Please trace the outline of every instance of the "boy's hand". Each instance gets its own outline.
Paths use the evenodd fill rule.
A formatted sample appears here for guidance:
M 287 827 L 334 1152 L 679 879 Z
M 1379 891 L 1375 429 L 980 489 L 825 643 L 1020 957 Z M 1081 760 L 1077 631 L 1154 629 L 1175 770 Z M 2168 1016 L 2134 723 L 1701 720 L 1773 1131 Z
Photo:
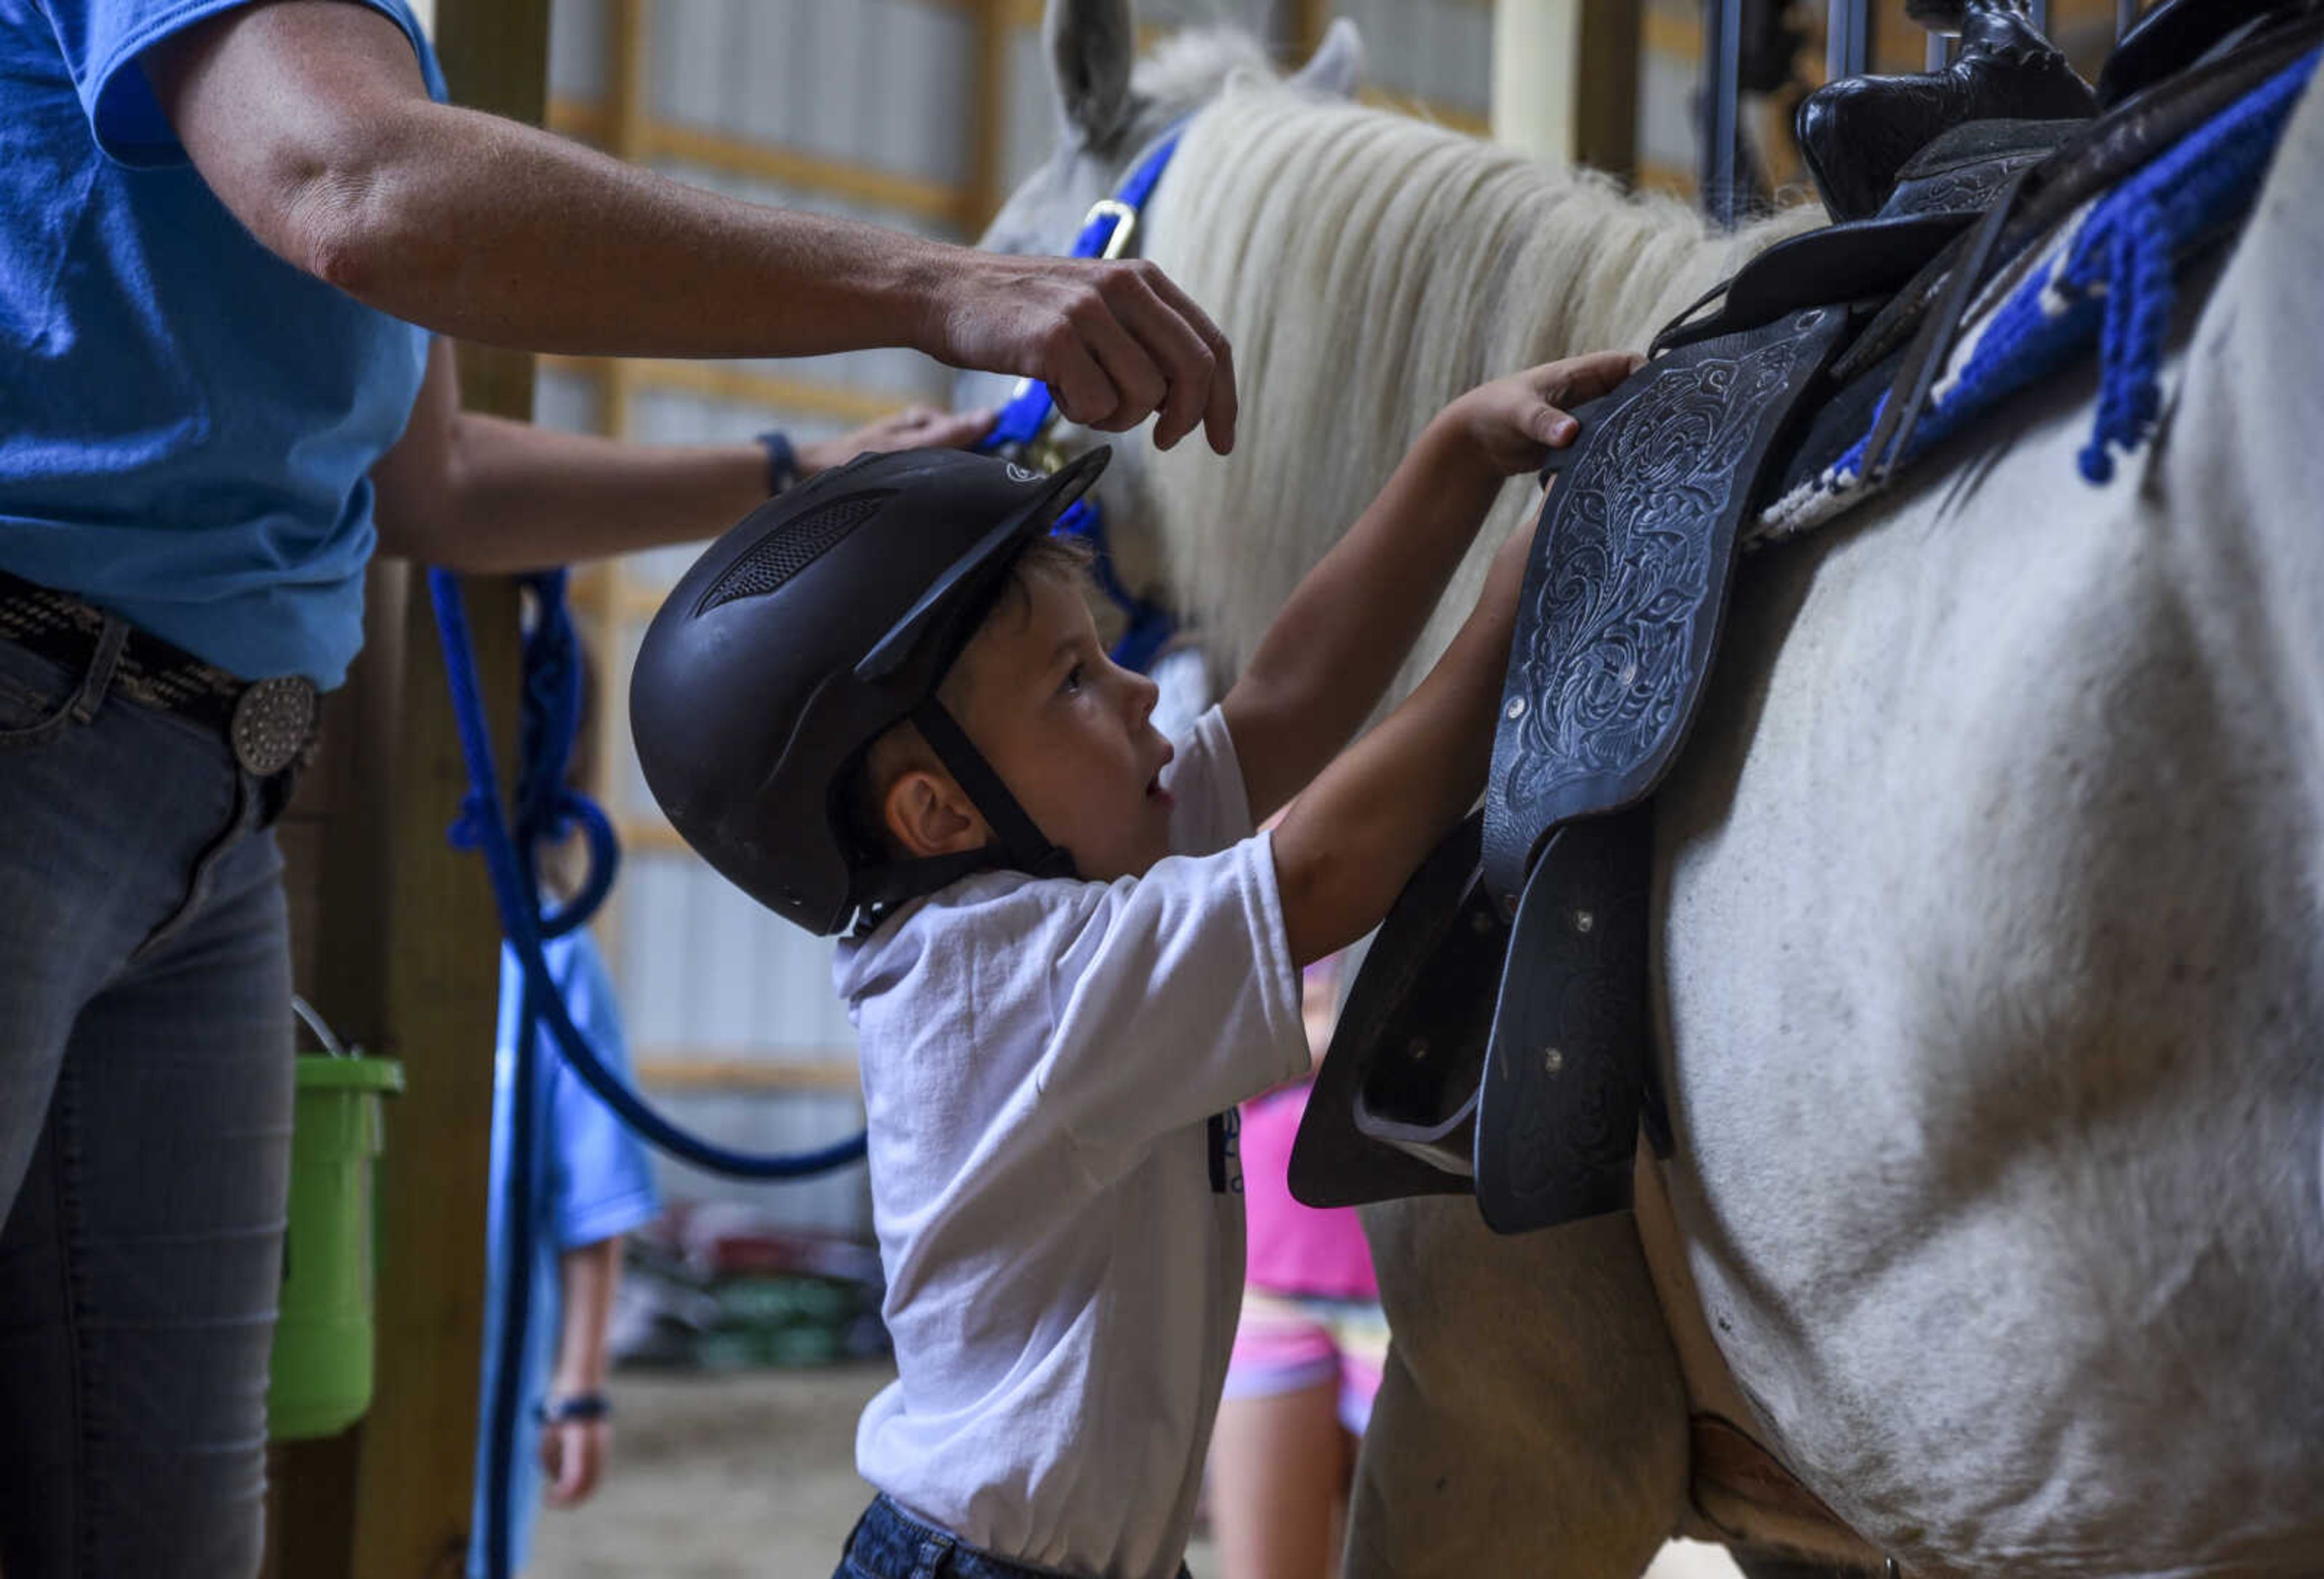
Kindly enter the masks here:
M 1456 399 L 1438 420 L 1450 426 L 1473 454 L 1498 475 L 1516 475 L 1539 468 L 1551 448 L 1566 447 L 1579 433 L 1579 424 L 1562 408 L 1582 404 L 1611 391 L 1645 362 L 1643 357 L 1628 352 L 1601 352 L 1559 360 L 1482 385 Z

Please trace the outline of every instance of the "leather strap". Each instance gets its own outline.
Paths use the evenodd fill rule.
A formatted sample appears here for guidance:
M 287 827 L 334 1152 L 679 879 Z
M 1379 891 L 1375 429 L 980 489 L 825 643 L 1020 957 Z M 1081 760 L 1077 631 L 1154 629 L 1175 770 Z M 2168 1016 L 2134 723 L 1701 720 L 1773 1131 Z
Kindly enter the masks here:
M 1951 350 L 1971 296 L 1991 260 L 2019 194 L 2032 173 L 2029 170 L 2011 179 L 1970 235 L 1903 361 L 1866 448 L 1863 477 L 1868 486 L 1879 487 L 1904 457 L 1914 426 Z
M 948 711 L 931 694 L 909 717 L 994 831 L 996 842 L 974 849 L 942 855 L 888 862 L 859 868 L 850 891 L 858 913 L 854 931 L 859 937 L 873 930 L 899 906 L 938 891 L 967 876 L 989 870 L 1015 869 L 1038 878 L 1076 877 L 1071 854 L 1047 840 Z
M 1008 865 L 1039 878 L 1073 877 L 1075 873 L 1071 855 L 1047 840 L 967 735 L 933 694 L 913 710 L 912 721 L 995 832 Z

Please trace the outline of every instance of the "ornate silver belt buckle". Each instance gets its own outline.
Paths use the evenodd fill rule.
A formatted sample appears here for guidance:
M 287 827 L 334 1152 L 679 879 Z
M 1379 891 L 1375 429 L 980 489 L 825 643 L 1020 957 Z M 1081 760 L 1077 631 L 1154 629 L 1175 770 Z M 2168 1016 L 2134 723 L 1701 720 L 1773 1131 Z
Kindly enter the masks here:
M 301 675 L 268 678 L 250 684 L 236 699 L 229 726 L 230 745 L 240 766 L 254 777 L 264 778 L 282 771 L 301 758 L 313 736 L 319 710 L 318 695 L 313 683 Z

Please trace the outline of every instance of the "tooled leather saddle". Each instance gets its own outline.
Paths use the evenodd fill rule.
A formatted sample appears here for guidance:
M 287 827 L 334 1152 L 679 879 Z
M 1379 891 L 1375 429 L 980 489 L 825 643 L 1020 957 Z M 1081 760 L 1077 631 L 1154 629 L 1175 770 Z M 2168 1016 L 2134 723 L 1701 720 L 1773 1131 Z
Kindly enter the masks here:
M 1471 1190 L 1489 1225 L 1513 1233 L 1628 1207 L 1638 1136 L 1667 1156 L 1672 1138 L 1647 1056 L 1650 798 L 1683 748 L 1707 683 L 1740 552 L 1769 506 L 1846 463 L 1877 481 L 1897 468 L 1975 291 L 2066 217 L 2324 35 L 2324 0 L 2172 0 L 2122 39 L 2094 94 L 2007 0 L 1969 0 L 1963 60 L 1941 75 L 1831 84 L 1802 108 L 1802 142 L 1836 224 L 1771 247 L 1661 333 L 1647 364 L 1614 392 L 1580 411 L 1581 439 L 1558 453 L 1522 592 L 1485 802 L 1416 873 L 1374 941 L 1344 1009 L 1290 1160 L 1292 1193 L 1313 1206 Z

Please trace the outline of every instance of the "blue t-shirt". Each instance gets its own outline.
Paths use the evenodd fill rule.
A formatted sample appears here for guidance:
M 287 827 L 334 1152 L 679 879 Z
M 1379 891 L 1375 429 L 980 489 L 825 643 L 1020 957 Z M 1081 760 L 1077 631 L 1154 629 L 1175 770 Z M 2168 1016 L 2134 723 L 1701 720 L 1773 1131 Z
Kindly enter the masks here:
M 521 1417 L 511 1475 L 512 1573 L 523 1570 L 540 1490 L 534 1411 L 543 1402 L 562 1323 L 559 1258 L 564 1251 L 629 1232 L 654 1219 L 659 1209 L 647 1157 L 635 1137 L 566 1066 L 552 1032 L 541 1029 L 534 1062 L 539 1160 L 534 1172 L 530 1303 L 520 1390 Z M 504 1295 L 503 1213 L 521 979 L 513 953 L 503 947 L 492 1135 L 486 1324 L 469 1574 L 484 1579 L 485 1463 Z M 547 964 L 575 1024 L 608 1067 L 626 1077 L 629 1063 L 611 982 L 586 928 L 546 944 Z
M 138 62 L 143 50 L 245 0 L 0 0 L 0 570 L 77 595 L 245 679 L 295 672 L 336 686 L 361 642 L 363 570 L 374 544 L 369 467 L 402 434 L 420 387 L 429 337 L 282 262 L 256 243 L 189 163 Z M 363 0 L 407 32 L 432 95 L 445 97 L 439 66 L 404 0 Z

